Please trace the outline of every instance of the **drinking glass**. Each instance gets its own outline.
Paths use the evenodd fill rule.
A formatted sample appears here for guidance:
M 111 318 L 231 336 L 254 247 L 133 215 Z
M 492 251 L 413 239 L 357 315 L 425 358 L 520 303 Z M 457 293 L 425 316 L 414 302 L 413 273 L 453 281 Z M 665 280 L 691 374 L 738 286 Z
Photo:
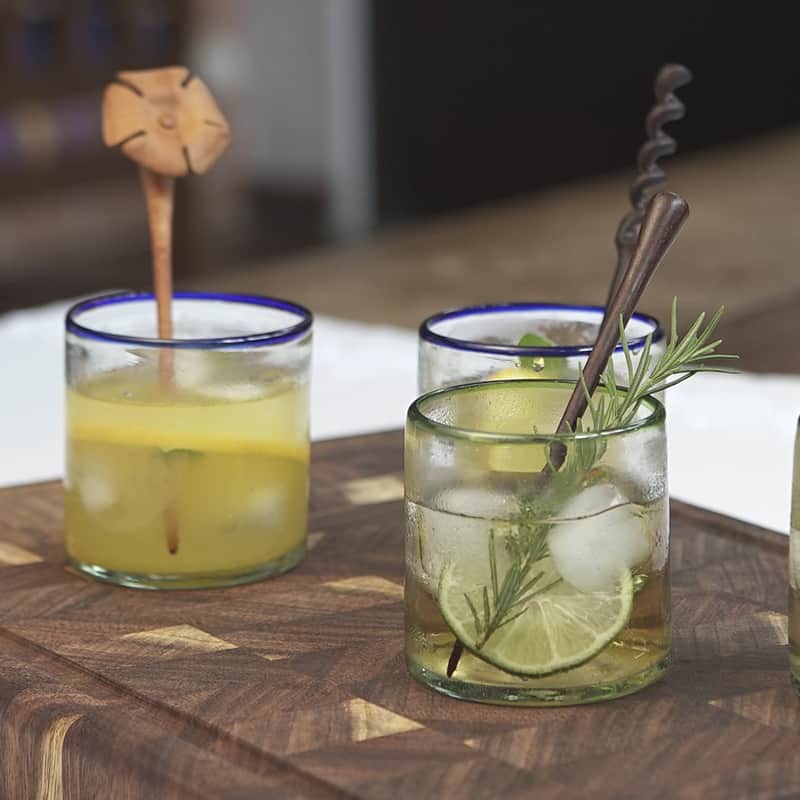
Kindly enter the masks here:
M 174 338 L 156 338 L 156 307 L 152 294 L 120 293 L 79 302 L 66 316 L 66 427 L 65 532 L 67 559 L 73 568 L 101 580 L 138 588 L 187 588 L 220 586 L 248 582 L 287 571 L 301 560 L 305 550 L 309 464 L 309 378 L 312 314 L 301 306 L 274 298 L 228 294 L 176 293 L 173 303 Z
M 406 514 L 405 655 L 411 675 L 441 693 L 467 700 L 518 705 L 553 705 L 591 702 L 632 693 L 657 680 L 666 671 L 670 652 L 669 523 L 664 406 L 655 398 L 645 398 L 632 422 L 618 429 L 551 436 L 575 384 L 567 381 L 526 379 L 488 382 L 440 389 L 417 399 L 408 412 L 405 445 Z M 559 450 L 566 457 L 562 464 L 553 455 Z
M 440 313 L 425 320 L 419 328 L 418 387 L 421 394 L 441 387 L 487 380 L 534 377 L 577 379 L 579 366 L 585 364 L 602 322 L 604 311 L 603 307 L 536 303 L 510 303 L 468 307 Z M 657 320 L 649 316 L 636 313 L 625 328 L 630 350 L 634 356 L 642 352 L 648 334 L 652 339 L 652 353 L 655 358 L 664 350 L 663 332 Z M 621 385 L 626 385 L 628 376 L 623 350 L 620 344 L 612 357 L 616 376 Z M 524 337 L 535 344 L 520 344 Z M 542 344 L 541 336 L 555 344 Z
M 789 641 L 791 679 L 796 692 L 800 695 L 800 419 L 799 421 L 795 441 L 791 516 L 790 521 L 790 539 L 789 543 L 790 555 Z

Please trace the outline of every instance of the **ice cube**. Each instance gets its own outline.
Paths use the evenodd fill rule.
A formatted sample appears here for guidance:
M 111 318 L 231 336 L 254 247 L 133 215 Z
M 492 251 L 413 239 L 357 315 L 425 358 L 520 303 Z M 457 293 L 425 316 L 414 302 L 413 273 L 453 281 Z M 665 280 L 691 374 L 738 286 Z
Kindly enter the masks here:
M 434 594 L 437 590 L 441 571 L 448 562 L 488 564 L 488 551 L 491 532 L 495 537 L 495 552 L 498 568 L 502 576 L 507 566 L 507 554 L 503 539 L 514 529 L 508 517 L 518 509 L 516 497 L 509 493 L 501 493 L 473 487 L 456 487 L 440 492 L 437 496 L 433 508 L 409 503 L 407 508 L 409 537 L 408 544 L 410 555 L 409 565 L 414 572 L 419 567 L 418 579 Z
M 233 361 L 225 354 L 217 351 L 187 350 L 177 350 L 174 354 L 174 365 L 176 384 L 179 389 L 186 390 L 213 400 L 232 403 L 258 400 L 268 395 L 284 389 L 289 385 L 281 372 L 277 374 L 279 379 L 275 379 L 275 374 L 268 373 L 262 364 L 243 356 Z M 266 381 L 269 374 L 273 380 Z M 258 375 L 257 379 L 253 379 L 252 375 Z
M 285 509 L 286 493 L 277 487 L 257 489 L 250 494 L 245 506 L 245 514 L 248 524 L 259 527 L 275 527 L 285 515 Z
M 508 519 L 518 511 L 519 503 L 518 498 L 513 494 L 507 491 L 495 491 L 488 489 L 472 487 L 456 487 L 447 489 L 437 494 L 434 506 L 441 511 L 466 517 L 489 520 L 503 518 Z
M 82 503 L 86 511 L 93 514 L 103 512 L 111 508 L 117 500 L 113 486 L 109 481 L 97 475 L 84 475 L 79 479 L 78 488 Z
M 242 382 L 232 382 L 228 383 L 213 383 L 206 385 L 195 387 L 195 391 L 197 391 L 206 397 L 231 403 L 252 401 L 262 398 L 265 394 L 264 387 L 254 383 Z
M 599 325 L 590 322 L 574 321 L 567 322 L 562 320 L 543 320 L 537 327 L 537 332 L 549 339 L 557 346 L 586 346 L 594 344 L 599 330 Z
M 212 354 L 203 350 L 177 349 L 173 352 L 174 375 L 177 387 L 181 389 L 198 390 L 209 384 L 215 371 L 215 366 Z
M 557 570 L 564 579 L 578 590 L 586 592 L 607 590 L 613 588 L 623 568 L 631 568 L 647 559 L 653 546 L 640 506 L 632 504 L 619 488 L 607 482 L 591 486 L 580 493 L 559 512 L 558 517 L 566 521 L 557 523 L 548 535 L 548 544 Z

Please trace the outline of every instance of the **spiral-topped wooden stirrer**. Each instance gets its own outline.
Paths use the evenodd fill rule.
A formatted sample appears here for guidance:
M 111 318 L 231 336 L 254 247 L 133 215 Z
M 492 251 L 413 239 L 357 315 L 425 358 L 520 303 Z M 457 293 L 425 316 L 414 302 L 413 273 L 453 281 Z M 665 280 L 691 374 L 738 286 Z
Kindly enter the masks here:
M 172 338 L 172 225 L 174 201 L 174 179 L 191 173 L 204 174 L 226 149 L 230 138 L 229 126 L 206 86 L 185 67 L 174 66 L 158 69 L 118 72 L 115 81 L 106 87 L 103 100 L 103 140 L 108 147 L 119 147 L 125 155 L 138 164 L 146 202 L 151 241 L 154 284 L 157 306 L 159 339 Z M 160 370 L 162 384 L 170 385 L 171 379 L 170 350 L 161 349 Z
M 620 318 L 625 326 L 628 322 L 642 295 L 687 218 L 689 213 L 688 203 L 676 193 L 662 192 L 655 195 L 646 207 L 645 214 L 632 256 L 617 290 L 609 305 L 596 341 L 583 369 L 583 383 L 576 383 L 556 430 L 558 434 L 575 430 L 577 421 L 585 412 L 589 402 L 585 391 L 591 396 L 600 383 L 602 374 L 618 343 Z M 563 467 L 567 451 L 564 443 L 556 441 L 550 446 L 548 463 L 541 472 L 544 477 Z M 452 677 L 460 661 L 465 646 L 457 638 L 450 653 L 446 670 L 447 677 Z
M 648 113 L 645 124 L 647 139 L 637 153 L 637 175 L 630 189 L 631 210 L 624 216 L 616 232 L 617 265 L 609 290 L 606 306 L 610 304 L 624 275 L 636 242 L 649 198 L 654 191 L 666 183 L 667 177 L 657 162 L 661 157 L 674 154 L 677 148 L 677 142 L 663 130 L 662 126 L 685 117 L 685 106 L 673 92 L 690 82 L 693 74 L 684 66 L 679 64 L 666 64 L 659 69 L 654 86 L 656 103 Z
M 118 72 L 115 81 L 107 86 L 103 98 L 103 140 L 108 147 L 119 147 L 125 155 L 138 164 L 146 202 L 151 241 L 153 275 L 157 309 L 157 332 L 160 339 L 172 339 L 172 228 L 174 201 L 174 179 L 191 173 L 204 174 L 226 149 L 230 138 L 229 126 L 206 86 L 185 67 L 174 66 L 157 69 Z M 163 514 L 168 549 L 171 554 L 177 553 L 179 542 L 178 524 L 173 508 L 168 505 Z M 159 377 L 162 390 L 173 386 L 172 352 L 167 346 L 159 350 Z
M 593 348 L 582 370 L 583 382 L 576 384 L 557 428 L 557 433 L 567 433 L 574 430 L 578 419 L 582 417 L 588 406 L 587 390 L 590 397 L 600 383 L 601 377 L 620 339 L 620 320 L 624 329 L 629 321 L 652 277 L 679 233 L 689 214 L 688 204 L 680 195 L 670 192 L 660 192 L 655 195 L 647 205 L 634 250 L 615 294 L 607 306 L 606 313 Z M 566 449 L 562 443 L 556 443 L 551 447 L 548 468 L 560 469 L 564 461 Z

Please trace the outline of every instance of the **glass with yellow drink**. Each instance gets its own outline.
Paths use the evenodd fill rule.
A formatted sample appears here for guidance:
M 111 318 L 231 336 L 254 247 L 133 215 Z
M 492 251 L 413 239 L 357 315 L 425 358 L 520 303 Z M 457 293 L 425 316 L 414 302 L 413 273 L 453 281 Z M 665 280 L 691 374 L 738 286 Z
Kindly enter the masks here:
M 309 442 L 309 376 L 312 316 L 305 308 L 285 301 L 255 296 L 178 293 L 173 302 L 174 339 L 155 339 L 156 313 L 153 297 L 147 294 L 119 294 L 83 301 L 67 314 L 67 356 L 65 524 L 67 558 L 74 568 L 102 580 L 139 588 L 185 588 L 218 586 L 247 582 L 286 571 L 298 563 L 304 554 L 307 516 Z

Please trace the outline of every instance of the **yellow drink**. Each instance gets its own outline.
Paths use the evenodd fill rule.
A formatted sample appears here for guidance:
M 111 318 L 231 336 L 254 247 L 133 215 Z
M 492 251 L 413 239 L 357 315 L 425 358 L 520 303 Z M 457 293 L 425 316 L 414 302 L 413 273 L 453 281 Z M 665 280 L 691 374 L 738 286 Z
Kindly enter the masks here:
M 178 358 L 173 388 L 161 388 L 155 364 L 114 370 L 77 383 L 67 391 L 67 464 L 65 486 L 66 548 L 72 565 L 97 577 L 131 585 L 180 588 L 244 582 L 288 570 L 302 558 L 306 537 L 309 451 L 307 383 L 275 370 L 254 380 L 251 376 L 225 374 L 225 380 L 208 387 L 201 381 L 182 381 L 182 362 Z M 205 360 L 220 354 L 200 353 Z

